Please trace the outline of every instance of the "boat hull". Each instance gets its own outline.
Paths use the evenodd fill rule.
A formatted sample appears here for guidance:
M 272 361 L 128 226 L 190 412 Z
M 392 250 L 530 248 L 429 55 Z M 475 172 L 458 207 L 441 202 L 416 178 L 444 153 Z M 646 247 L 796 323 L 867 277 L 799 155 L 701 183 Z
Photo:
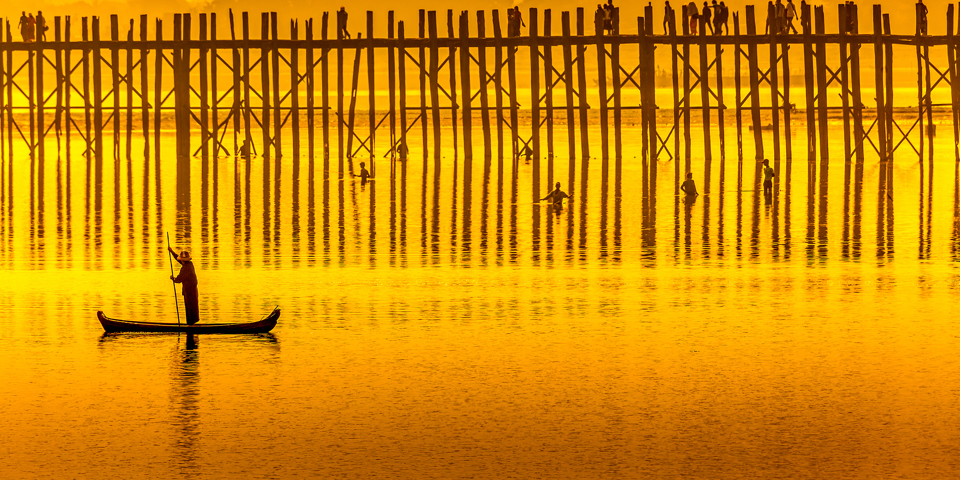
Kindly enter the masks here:
M 265 333 L 271 331 L 276 325 L 281 312 L 277 307 L 265 318 L 256 322 L 244 323 L 204 324 L 200 323 L 192 325 L 148 322 L 134 322 L 106 317 L 102 311 L 97 312 L 98 319 L 106 332 L 110 333 L 117 332 L 142 332 L 167 333 L 216 334 L 234 334 Z

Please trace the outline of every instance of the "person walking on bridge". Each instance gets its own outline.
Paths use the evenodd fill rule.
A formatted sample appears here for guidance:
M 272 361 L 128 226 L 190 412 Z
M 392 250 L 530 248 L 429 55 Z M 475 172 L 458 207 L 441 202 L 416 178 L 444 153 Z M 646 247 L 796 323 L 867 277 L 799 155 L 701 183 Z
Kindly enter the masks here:
M 928 8 L 923 4 L 923 0 L 918 0 L 918 2 L 916 5 L 919 33 L 921 35 L 927 35 L 927 20 Z
M 28 42 L 32 41 L 32 31 L 29 27 L 29 18 L 24 10 L 17 26 L 21 34 L 23 42 Z
M 793 0 L 789 0 L 785 8 L 785 18 L 786 24 L 784 28 L 784 33 L 788 33 L 788 30 L 792 30 L 793 35 L 799 33 L 793 24 L 794 19 L 797 15 L 796 9 Z
M 348 14 L 345 9 L 342 5 L 340 9 L 341 10 L 337 11 L 338 21 L 338 35 L 340 38 L 351 39 L 347 26 Z
M 670 35 L 670 25 L 675 25 L 675 13 L 674 9 L 670 6 L 669 1 L 665 2 L 664 15 L 663 25 L 664 31 L 664 35 Z
M 687 14 L 689 18 L 690 32 L 691 35 L 697 35 L 697 26 L 699 22 L 700 15 L 696 3 L 692 0 L 688 5 Z

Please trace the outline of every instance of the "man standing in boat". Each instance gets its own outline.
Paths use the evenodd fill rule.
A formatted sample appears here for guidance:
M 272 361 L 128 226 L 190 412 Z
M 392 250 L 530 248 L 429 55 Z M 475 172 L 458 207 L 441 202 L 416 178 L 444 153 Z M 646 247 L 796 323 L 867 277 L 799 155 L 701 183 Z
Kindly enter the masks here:
M 185 250 L 179 253 L 168 246 L 168 250 L 181 265 L 181 269 L 179 273 L 175 278 L 172 274 L 170 277 L 174 282 L 182 284 L 182 293 L 184 300 L 186 319 L 187 325 L 193 325 L 199 321 L 198 281 L 193 262 L 189 252 Z

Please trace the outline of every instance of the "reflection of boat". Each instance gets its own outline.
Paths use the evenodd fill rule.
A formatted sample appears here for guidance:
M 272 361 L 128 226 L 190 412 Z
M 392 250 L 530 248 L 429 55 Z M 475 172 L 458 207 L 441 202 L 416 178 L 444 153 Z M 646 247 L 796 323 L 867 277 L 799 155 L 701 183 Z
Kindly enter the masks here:
M 281 312 L 277 306 L 266 318 L 255 322 L 245 323 L 197 324 L 192 325 L 149 322 L 136 322 L 107 318 L 102 311 L 97 311 L 97 316 L 106 332 L 180 332 L 202 334 L 231 334 L 254 333 L 266 333 L 273 329 L 276 325 Z
M 762 125 L 760 126 L 760 130 L 774 130 L 774 128 L 772 124 L 767 124 L 769 125 Z M 751 131 L 755 130 L 755 128 L 752 124 L 749 128 Z

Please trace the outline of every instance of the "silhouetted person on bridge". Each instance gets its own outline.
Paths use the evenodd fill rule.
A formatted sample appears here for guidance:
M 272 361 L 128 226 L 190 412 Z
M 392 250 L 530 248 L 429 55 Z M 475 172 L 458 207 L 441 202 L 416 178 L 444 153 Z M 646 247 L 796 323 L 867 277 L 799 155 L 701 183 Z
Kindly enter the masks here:
M 771 34 L 776 32 L 776 9 L 772 0 L 768 0 L 768 9 L 766 22 L 765 29 L 765 34 Z
M 801 0 L 800 13 L 800 17 L 801 29 L 805 31 L 808 27 L 810 25 L 809 10 L 806 8 L 807 6 L 806 0 Z
M 46 21 L 42 14 L 42 11 L 38 11 L 36 18 L 36 38 L 45 42 L 47 40 L 45 33 L 50 28 L 46 25 Z
M 32 41 L 32 31 L 29 27 L 29 18 L 24 10 L 17 26 L 21 34 L 23 42 L 28 42 Z
M 923 0 L 919 0 L 916 6 L 916 12 L 918 23 L 919 33 L 922 35 L 927 35 L 927 20 L 928 8 L 923 4 Z
M 552 204 L 553 207 L 559 211 L 563 206 L 563 200 L 566 199 L 571 198 L 570 196 L 561 190 L 561 183 L 556 181 L 555 189 L 542 198 L 541 201 L 545 200 L 549 200 Z
M 784 33 L 788 33 L 791 29 L 793 34 L 797 34 L 798 32 L 793 24 L 794 19 L 797 15 L 796 9 L 793 0 L 789 0 L 785 8 L 785 19 L 786 23 L 784 27 Z
M 343 5 L 338 12 L 337 10 L 339 31 L 338 32 L 339 37 L 349 39 L 351 38 L 347 27 L 347 23 L 348 15 Z
M 712 15 L 711 11 L 710 6 L 707 1 L 703 1 L 703 7 L 701 12 L 702 30 L 703 34 L 707 34 L 707 28 L 709 28 L 712 35 L 714 32 L 714 26 L 711 19 Z
M 189 252 L 185 250 L 178 253 L 170 247 L 167 247 L 169 251 L 181 265 L 181 269 L 179 273 L 175 278 L 172 274 L 170 277 L 174 282 L 182 284 L 182 295 L 184 299 L 186 322 L 189 325 L 193 325 L 199 321 L 198 281 L 193 262 Z
M 688 198 L 698 196 L 699 194 L 696 188 L 692 172 L 688 172 L 686 176 L 686 180 L 681 185 L 680 189 Z
M 769 160 L 764 160 L 763 163 L 764 166 L 763 171 L 763 187 L 765 196 L 769 196 L 772 194 L 773 186 L 773 178 L 775 177 L 775 173 L 773 169 L 769 165 Z
M 525 27 L 519 7 L 514 7 L 512 10 L 508 11 L 508 27 L 512 26 L 512 28 L 508 28 L 508 35 L 514 37 L 520 36 L 520 30 L 521 26 Z
M 675 24 L 675 13 L 674 9 L 670 6 L 669 1 L 665 2 L 664 15 L 663 25 L 664 31 L 664 35 L 670 35 L 670 25 Z
M 723 35 L 729 35 L 729 8 L 725 5 L 724 1 L 720 1 L 719 5 L 722 16 L 720 22 L 722 24 L 724 31 Z
M 699 19 L 700 15 L 698 11 L 697 6 L 695 2 L 691 1 L 688 5 L 687 14 L 689 18 L 690 32 L 691 35 L 697 35 L 697 24 L 699 23 Z

